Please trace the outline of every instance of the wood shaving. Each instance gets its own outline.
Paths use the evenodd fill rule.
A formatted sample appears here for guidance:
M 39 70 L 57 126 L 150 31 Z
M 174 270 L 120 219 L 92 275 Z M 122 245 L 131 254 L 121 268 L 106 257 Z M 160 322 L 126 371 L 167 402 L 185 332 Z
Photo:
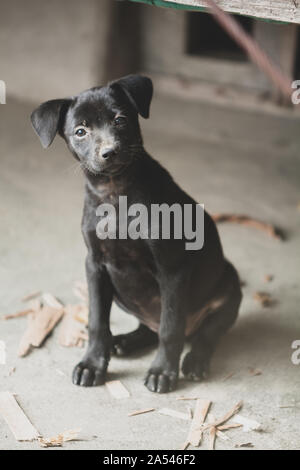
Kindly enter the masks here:
M 212 217 L 215 222 L 217 223 L 230 222 L 252 227 L 265 232 L 271 237 L 281 241 L 284 239 L 283 235 L 279 229 L 270 224 L 263 222 L 259 220 L 245 215 L 227 214 L 214 214 Z
M 86 283 L 80 281 L 76 281 L 73 288 L 73 292 L 75 296 L 85 303 L 88 303 L 88 288 Z
M 12 374 L 14 374 L 16 370 L 16 367 L 12 367 L 9 371 L 7 375 L 8 375 L 9 378 Z
M 147 408 L 145 409 L 137 410 L 130 413 L 127 415 L 130 417 L 136 416 L 141 414 L 145 414 L 150 412 L 155 411 L 155 408 Z
M 26 356 L 30 351 L 32 347 L 39 347 L 61 319 L 64 312 L 62 308 L 53 308 L 48 306 L 44 306 L 37 311 L 29 314 L 27 327 L 20 342 L 18 354 L 21 358 L 22 357 Z
M 258 369 L 253 368 L 249 368 L 249 374 L 252 376 L 258 376 L 262 375 L 262 371 Z
M 81 430 L 79 429 L 75 429 L 73 430 L 69 430 L 57 435 L 57 436 L 49 438 L 39 438 L 38 440 L 41 446 L 42 447 L 46 448 L 47 447 L 62 447 L 65 442 L 71 441 L 78 440 L 78 436 Z
M 227 424 L 219 426 L 218 427 L 217 429 L 221 431 L 230 430 L 228 429 L 233 429 L 237 428 L 242 427 L 242 424 L 236 423 L 227 423 Z
M 77 305 L 78 309 L 77 312 L 75 315 L 75 319 L 79 322 L 86 326 L 88 325 L 88 309 L 87 305 L 83 304 L 79 304 Z
M 35 298 L 39 296 L 40 294 L 41 296 L 41 291 L 35 291 L 33 292 L 32 292 L 28 294 L 23 297 L 22 297 L 21 301 L 24 302 L 26 302 Z
M 38 432 L 31 423 L 17 402 L 13 394 L 9 392 L 0 392 L 0 413 L 6 422 L 8 426 L 13 434 L 16 440 L 21 441 L 31 441 L 36 439 L 40 436 Z
M 239 412 L 243 405 L 243 403 L 244 402 L 240 401 L 227 413 L 221 418 L 216 420 L 215 422 L 205 425 L 202 429 L 204 430 L 210 428 L 211 426 L 218 427 L 224 423 L 225 423 L 231 418 Z
M 209 432 L 209 450 L 214 450 L 215 446 L 215 442 L 216 438 L 217 428 L 213 426 L 211 426 Z
M 41 302 L 37 299 L 31 301 L 27 309 L 15 312 L 16 313 L 9 314 L 4 316 L 3 318 L 4 320 L 8 320 L 25 316 L 40 309 L 41 305 Z
M 270 307 L 275 303 L 275 302 L 268 293 L 264 292 L 259 292 L 259 291 L 255 293 L 253 297 L 254 299 L 255 300 L 260 303 L 261 306 L 265 308 Z
M 202 426 L 205 421 L 208 412 L 211 405 L 211 400 L 197 399 L 195 409 L 193 414 L 193 418 L 190 430 L 186 441 L 184 445 L 188 446 L 190 444 L 196 447 L 200 446 L 202 438 Z
M 10 314 L 8 314 L 4 316 L 3 317 L 4 320 L 8 320 L 21 317 L 26 316 L 34 311 L 30 308 L 28 309 L 23 310 Z
M 82 307 L 79 305 L 67 305 L 65 308 L 65 312 L 59 331 L 59 344 L 66 347 L 83 347 L 85 342 L 88 338 L 87 332 L 85 328 L 82 324 L 77 321 L 77 317 L 80 313 Z
M 234 376 L 235 374 L 236 373 L 232 372 L 228 374 L 221 380 L 224 382 L 228 380 Z
M 236 448 L 253 448 L 254 446 L 253 444 L 249 442 L 249 443 L 236 444 L 235 447 Z
M 176 397 L 176 400 L 180 401 L 181 399 L 182 401 L 189 400 L 196 400 L 201 399 L 197 396 L 198 397 L 194 396 L 189 397 L 187 396 L 178 396 L 180 397 Z

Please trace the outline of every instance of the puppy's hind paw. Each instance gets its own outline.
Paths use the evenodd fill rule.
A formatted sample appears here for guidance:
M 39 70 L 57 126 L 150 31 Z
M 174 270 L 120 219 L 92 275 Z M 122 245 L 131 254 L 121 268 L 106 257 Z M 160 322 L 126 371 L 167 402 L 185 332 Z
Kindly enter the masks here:
M 178 376 L 177 372 L 171 372 L 160 370 L 161 371 L 150 369 L 145 379 L 144 383 L 147 388 L 152 392 L 163 393 L 167 393 L 172 391 L 176 388 Z
M 102 368 L 98 368 L 89 364 L 85 362 L 81 362 L 77 364 L 73 371 L 72 378 L 72 382 L 76 385 L 88 387 L 102 385 L 105 383 L 106 374 L 106 370 Z
M 203 381 L 208 377 L 209 373 L 209 362 L 201 357 L 201 359 L 195 355 L 191 353 L 187 353 L 183 361 L 182 367 L 182 371 L 186 379 L 193 381 Z

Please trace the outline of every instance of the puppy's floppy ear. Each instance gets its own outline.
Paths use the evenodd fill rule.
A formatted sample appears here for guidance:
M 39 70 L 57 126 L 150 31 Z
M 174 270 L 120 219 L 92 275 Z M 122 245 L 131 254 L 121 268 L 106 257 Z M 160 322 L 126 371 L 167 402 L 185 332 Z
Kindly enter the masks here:
M 138 113 L 144 118 L 149 118 L 149 111 L 153 93 L 153 87 L 152 80 L 147 77 L 139 75 L 129 75 L 110 83 L 110 87 L 119 87 L 123 90 Z
M 48 101 L 40 105 L 37 109 L 32 112 L 31 117 L 31 121 L 34 129 L 39 137 L 43 147 L 45 148 L 49 147 L 53 140 L 60 127 L 60 125 L 69 105 L 70 105 L 71 101 L 70 99 L 59 99 Z

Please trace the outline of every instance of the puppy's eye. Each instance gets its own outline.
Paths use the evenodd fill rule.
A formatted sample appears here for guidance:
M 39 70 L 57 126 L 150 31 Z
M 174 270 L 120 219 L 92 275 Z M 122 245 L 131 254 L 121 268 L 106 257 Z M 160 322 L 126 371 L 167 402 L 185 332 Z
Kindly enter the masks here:
M 84 137 L 87 133 L 85 129 L 84 128 L 81 128 L 77 129 L 75 133 L 76 135 L 76 136 L 80 137 Z
M 120 126 L 125 124 L 126 122 L 126 117 L 124 116 L 118 116 L 114 118 L 114 123 L 116 126 Z

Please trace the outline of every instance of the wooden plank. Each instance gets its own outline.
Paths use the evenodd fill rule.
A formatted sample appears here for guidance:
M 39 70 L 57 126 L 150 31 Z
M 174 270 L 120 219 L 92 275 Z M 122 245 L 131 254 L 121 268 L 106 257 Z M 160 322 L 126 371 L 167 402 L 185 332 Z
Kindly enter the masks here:
M 197 399 L 196 405 L 190 431 L 186 442 L 191 444 L 193 446 L 197 447 L 200 445 L 202 438 L 202 430 L 201 426 L 204 422 L 209 409 L 211 404 L 211 400 Z
M 216 0 L 217 5 L 228 12 L 240 14 L 257 18 L 267 19 L 277 21 L 296 23 L 300 23 L 300 0 L 246 0 L 248 1 L 240 0 Z M 181 5 L 198 8 L 207 6 L 204 0 L 165 0 L 166 4 L 171 3 L 169 4 L 175 3 Z
M 6 422 L 13 434 L 17 441 L 31 441 L 39 437 L 39 433 L 30 422 L 18 404 L 13 395 L 9 392 L 0 392 L 0 413 Z

